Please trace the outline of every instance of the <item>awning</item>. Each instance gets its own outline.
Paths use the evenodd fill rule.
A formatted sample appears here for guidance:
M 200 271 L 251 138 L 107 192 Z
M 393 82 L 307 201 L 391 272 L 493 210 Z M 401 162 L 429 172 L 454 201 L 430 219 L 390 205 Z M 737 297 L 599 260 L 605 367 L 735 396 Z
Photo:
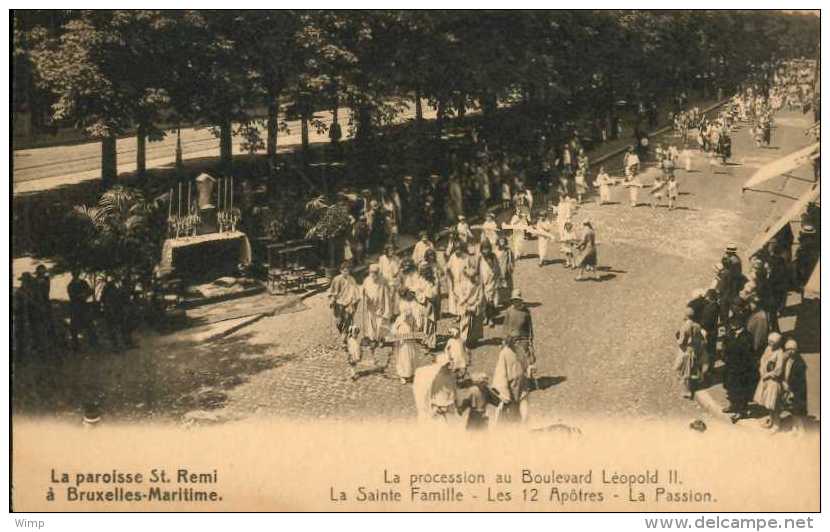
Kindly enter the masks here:
M 820 143 L 817 142 L 765 165 L 755 172 L 751 178 L 744 183 L 742 189 L 749 189 L 771 179 L 787 173 L 808 163 L 820 155 Z
M 806 298 L 815 299 L 820 298 L 820 259 L 816 264 L 816 265 L 808 281 L 804 287 L 804 297 Z
M 771 239 L 786 225 L 792 221 L 798 219 L 809 203 L 817 200 L 820 195 L 820 184 L 817 183 L 789 208 L 784 215 L 773 224 L 763 229 L 762 233 L 755 238 L 747 250 L 747 257 L 750 257 L 766 245 L 767 242 Z

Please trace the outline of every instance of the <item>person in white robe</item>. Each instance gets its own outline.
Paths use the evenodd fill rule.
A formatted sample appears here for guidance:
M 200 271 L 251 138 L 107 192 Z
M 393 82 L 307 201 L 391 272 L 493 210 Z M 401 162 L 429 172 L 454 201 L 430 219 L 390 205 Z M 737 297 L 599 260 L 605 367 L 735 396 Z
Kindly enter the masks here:
M 537 238 L 538 266 L 541 267 L 545 265 L 547 260 L 547 255 L 549 243 L 555 239 L 555 230 L 553 224 L 548 218 L 547 213 L 543 212 L 540 216 L 535 225 L 536 234 Z
M 639 179 L 636 175 L 631 176 L 627 176 L 626 180 L 624 181 L 623 186 L 627 188 L 629 193 L 630 207 L 637 207 L 639 204 L 639 190 L 645 186 Z
M 484 237 L 488 240 L 493 247 L 495 247 L 498 239 L 499 225 L 495 218 L 495 214 L 490 212 L 491 213 L 487 213 L 485 222 L 482 225 L 482 229 Z
M 396 252 L 396 247 L 391 244 L 387 244 L 384 249 L 384 254 L 379 257 L 378 261 L 378 265 L 380 269 L 380 274 L 389 289 L 389 296 L 391 299 L 392 308 L 395 313 L 399 303 L 398 291 L 401 285 L 401 261 Z
M 522 258 L 523 254 L 525 239 L 525 231 L 529 226 L 529 222 L 526 213 L 517 210 L 511 219 L 510 224 L 512 231 L 511 241 L 513 253 L 515 260 L 519 260 Z
M 575 268 L 574 252 L 577 241 L 577 236 L 573 226 L 572 222 L 568 221 L 564 225 L 560 231 L 560 251 L 565 258 L 565 268 Z
M 473 234 L 469 225 L 466 220 L 466 218 L 463 214 L 458 216 L 458 222 L 456 225 L 456 233 L 461 243 L 465 245 L 473 239 Z
M 434 251 L 434 244 L 430 241 L 428 233 L 422 230 L 419 234 L 419 239 L 413 248 L 412 257 L 413 262 L 417 265 L 421 263 L 424 259 L 427 251 L 431 249 Z
M 362 330 L 372 349 L 377 347 L 383 343 L 392 317 L 392 308 L 387 286 L 380 274 L 379 266 L 373 263 L 369 268 L 369 273 L 362 283 L 361 290 L 360 314 L 362 321 Z
M 500 308 L 502 304 L 509 301 L 513 286 L 513 274 L 515 263 L 514 258 L 506 237 L 503 236 L 498 239 L 494 253 L 498 264 L 500 278 L 499 285 L 494 304 L 496 308 Z
M 437 344 L 437 324 L 440 318 L 440 293 L 430 264 L 426 262 L 422 262 L 419 266 L 419 274 L 414 290 L 415 299 L 422 309 L 422 316 L 421 329 L 425 335 L 424 344 L 431 350 L 435 348 Z
M 501 285 L 501 275 L 498 258 L 493 252 L 489 240 L 484 240 L 480 247 L 479 276 L 483 294 L 484 304 L 484 325 L 494 326 L 494 321 L 498 300 L 499 289 Z
M 444 348 L 444 352 L 449 358 L 450 362 L 449 366 L 455 375 L 457 380 L 460 381 L 464 379 L 467 373 L 467 369 L 471 362 L 470 353 L 461 337 L 460 331 L 457 327 L 453 327 L 448 330 L 450 336 Z
M 413 338 L 408 337 L 417 332 L 417 326 L 410 307 L 405 307 L 404 310 L 395 321 L 392 327 L 392 332 L 395 345 L 394 350 L 396 366 L 396 372 L 402 384 L 412 381 L 414 375 L 417 353 L 418 355 L 418 340 Z
M 460 285 L 460 281 L 463 275 L 463 272 L 468 262 L 466 251 L 463 247 L 457 246 L 452 254 L 447 261 L 445 269 L 446 273 L 445 280 L 447 284 L 448 302 L 448 312 L 453 315 L 458 316 L 459 312 L 457 305 L 457 289 Z
M 440 353 L 433 363 L 418 368 L 414 373 L 413 392 L 418 421 L 424 423 L 445 422 L 457 416 L 456 399 L 457 388 L 455 376 L 449 367 L 450 363 L 449 356 L 445 353 Z
M 602 205 L 611 202 L 611 186 L 616 182 L 609 175 L 603 166 L 601 166 L 596 179 L 596 184 L 599 189 L 598 205 Z

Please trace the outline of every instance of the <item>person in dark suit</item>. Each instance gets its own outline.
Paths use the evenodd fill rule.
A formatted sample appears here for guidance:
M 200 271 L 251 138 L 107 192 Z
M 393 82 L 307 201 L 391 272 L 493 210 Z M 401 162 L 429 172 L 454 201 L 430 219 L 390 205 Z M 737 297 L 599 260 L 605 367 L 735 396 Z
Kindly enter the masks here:
M 72 270 L 71 275 L 71 280 L 67 287 L 69 302 L 71 348 L 76 352 L 79 348 L 79 333 L 83 332 L 86 336 L 90 346 L 93 347 L 97 346 L 97 336 L 94 325 L 94 321 L 91 315 L 91 309 L 87 301 L 93 292 L 89 284 L 81 278 L 79 270 Z
M 708 289 L 705 295 L 704 302 L 701 312 L 701 318 L 699 322 L 706 335 L 706 360 L 703 369 L 703 380 L 706 380 L 710 371 L 714 368 L 714 364 L 717 357 L 717 343 L 719 327 L 720 306 L 717 300 L 717 292 L 713 289 Z
M 414 182 L 414 178 L 410 175 L 406 175 L 398 188 L 398 193 L 401 204 L 401 223 L 403 232 L 415 234 L 421 229 L 421 212 L 419 208 L 420 193 Z
M 724 341 L 724 385 L 727 395 L 728 406 L 721 411 L 730 415 L 733 424 L 748 414 L 747 407 L 754 391 L 757 371 L 753 337 L 740 319 L 733 319 L 730 323 L 730 329 Z
M 128 325 L 129 297 L 124 288 L 124 283 L 118 284 L 112 275 L 108 275 L 105 283 L 102 289 L 100 301 L 107 331 L 114 349 L 119 350 L 123 348 L 133 346 Z

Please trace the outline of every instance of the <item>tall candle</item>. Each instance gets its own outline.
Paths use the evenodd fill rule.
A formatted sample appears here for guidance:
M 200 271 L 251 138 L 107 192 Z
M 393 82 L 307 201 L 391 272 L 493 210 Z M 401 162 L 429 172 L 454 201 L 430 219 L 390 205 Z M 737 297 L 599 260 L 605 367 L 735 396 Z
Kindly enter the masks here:
M 231 175 L 230 180 L 230 208 L 232 211 L 233 207 L 233 199 L 234 191 L 233 182 L 233 178 Z

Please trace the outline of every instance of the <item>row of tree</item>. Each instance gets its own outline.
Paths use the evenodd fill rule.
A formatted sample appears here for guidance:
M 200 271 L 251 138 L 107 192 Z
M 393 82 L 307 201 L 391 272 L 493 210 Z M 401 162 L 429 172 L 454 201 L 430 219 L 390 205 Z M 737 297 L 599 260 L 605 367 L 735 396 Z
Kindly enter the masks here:
M 51 119 L 78 126 L 91 138 L 102 140 L 102 172 L 105 180 L 116 177 L 115 138 L 128 134 L 138 135 L 138 172 L 145 170 L 145 142 L 165 135 L 159 124 L 203 124 L 216 128 L 223 164 L 231 161 L 233 135 L 243 135 L 252 147 L 264 146 L 268 157 L 276 158 L 278 134 L 285 116 L 300 117 L 306 143 L 309 124 L 315 126 L 314 110 L 348 107 L 352 112 L 350 123 L 358 143 L 371 140 L 377 128 L 395 119 L 407 103 L 415 101 L 416 121 L 422 121 L 424 99 L 436 109 L 439 128 L 448 116 L 462 116 L 471 108 L 481 109 L 485 116 L 503 105 L 521 104 L 545 111 L 528 115 L 538 121 L 569 107 L 592 107 L 599 116 L 611 118 L 618 102 L 677 95 L 695 88 L 703 90 L 734 86 L 754 70 L 784 58 L 816 55 L 821 21 L 814 15 L 759 11 L 304 11 L 212 11 L 194 10 L 14 11 L 14 96 L 16 106 L 48 103 Z M 254 122 L 264 119 L 266 136 L 260 140 Z

